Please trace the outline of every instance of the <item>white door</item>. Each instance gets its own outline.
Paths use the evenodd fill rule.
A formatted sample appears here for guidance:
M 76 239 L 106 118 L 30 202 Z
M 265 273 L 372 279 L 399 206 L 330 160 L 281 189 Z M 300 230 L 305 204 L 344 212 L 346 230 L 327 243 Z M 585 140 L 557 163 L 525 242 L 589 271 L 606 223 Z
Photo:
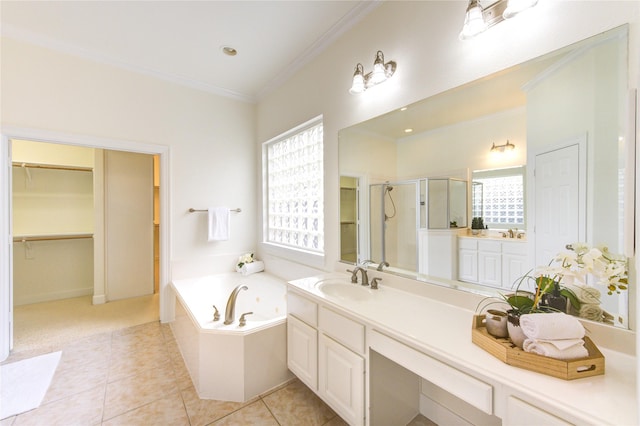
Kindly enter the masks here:
M 535 265 L 545 265 L 568 244 L 584 240 L 585 236 L 585 226 L 584 213 L 586 207 L 584 181 L 581 177 L 586 166 L 585 153 L 580 151 L 586 149 L 584 138 L 570 145 L 536 155 L 535 164 Z
M 152 155 L 115 151 L 105 151 L 105 275 L 106 291 L 108 300 L 115 300 L 153 294 L 153 159 Z

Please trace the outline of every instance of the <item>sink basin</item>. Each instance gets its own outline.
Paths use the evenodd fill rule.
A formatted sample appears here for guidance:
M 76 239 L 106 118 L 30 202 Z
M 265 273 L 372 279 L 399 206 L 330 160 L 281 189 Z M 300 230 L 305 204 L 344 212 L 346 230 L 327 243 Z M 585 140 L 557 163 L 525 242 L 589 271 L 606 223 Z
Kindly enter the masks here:
M 317 282 L 315 285 L 318 290 L 328 296 L 343 300 L 354 301 L 366 301 L 372 299 L 373 296 L 369 287 L 363 286 L 359 284 L 354 284 L 347 281 L 335 279 L 337 280 L 325 280 Z

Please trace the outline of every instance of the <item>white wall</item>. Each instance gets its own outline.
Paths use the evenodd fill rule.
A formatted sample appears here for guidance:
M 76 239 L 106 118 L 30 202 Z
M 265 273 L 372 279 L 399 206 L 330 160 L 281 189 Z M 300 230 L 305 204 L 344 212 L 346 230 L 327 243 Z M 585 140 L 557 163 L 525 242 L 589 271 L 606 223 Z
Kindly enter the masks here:
M 189 274 L 191 264 L 203 265 L 200 272 L 222 266 L 231 271 L 236 258 L 242 252 L 253 250 L 256 242 L 256 183 L 255 114 L 253 105 L 224 98 L 134 73 L 3 37 L 1 41 L 1 93 L 2 111 L 1 122 L 3 127 L 25 128 L 87 136 L 88 140 L 98 138 L 168 146 L 170 151 L 170 199 L 171 257 L 178 273 Z M 231 215 L 231 241 L 210 243 L 206 239 L 206 215 L 186 212 L 191 207 L 203 209 L 219 205 L 242 208 L 242 213 Z M 220 255 L 223 265 L 214 261 Z
M 257 142 L 261 143 L 282 132 L 319 114 L 324 114 L 325 156 L 325 270 L 332 270 L 339 255 L 338 131 L 349 126 L 541 55 L 628 22 L 632 24 L 630 52 L 638 52 L 638 29 L 640 6 L 639 2 L 585 1 L 542 1 L 536 7 L 515 19 L 503 22 L 473 40 L 463 42 L 458 39 L 467 1 L 384 2 L 280 88 L 259 103 L 257 114 Z M 382 49 L 386 60 L 395 60 L 398 64 L 396 74 L 388 81 L 360 95 L 352 95 L 348 92 L 355 63 L 362 62 L 367 72 L 371 69 L 374 53 Z M 630 60 L 631 87 L 638 87 L 638 57 L 635 53 Z M 283 260 L 282 266 L 285 275 L 288 264 Z

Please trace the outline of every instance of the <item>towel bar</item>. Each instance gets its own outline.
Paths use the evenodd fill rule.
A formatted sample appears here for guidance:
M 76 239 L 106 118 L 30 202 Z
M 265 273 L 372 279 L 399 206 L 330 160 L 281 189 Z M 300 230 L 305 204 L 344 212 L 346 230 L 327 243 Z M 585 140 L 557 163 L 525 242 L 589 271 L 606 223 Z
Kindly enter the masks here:
M 196 212 L 206 212 L 209 210 L 205 209 L 199 209 L 189 208 L 189 210 L 187 210 L 191 213 Z M 240 207 L 235 209 L 230 209 L 230 211 L 236 212 L 240 213 L 241 211 Z

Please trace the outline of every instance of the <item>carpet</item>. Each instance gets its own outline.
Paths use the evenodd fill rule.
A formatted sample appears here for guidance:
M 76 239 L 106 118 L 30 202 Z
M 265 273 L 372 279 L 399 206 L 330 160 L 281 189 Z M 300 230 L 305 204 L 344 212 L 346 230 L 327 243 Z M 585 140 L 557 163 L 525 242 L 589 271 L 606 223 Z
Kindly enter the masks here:
M 4 419 L 39 407 L 50 385 L 61 356 L 61 352 L 55 352 L 0 366 L 0 419 Z

